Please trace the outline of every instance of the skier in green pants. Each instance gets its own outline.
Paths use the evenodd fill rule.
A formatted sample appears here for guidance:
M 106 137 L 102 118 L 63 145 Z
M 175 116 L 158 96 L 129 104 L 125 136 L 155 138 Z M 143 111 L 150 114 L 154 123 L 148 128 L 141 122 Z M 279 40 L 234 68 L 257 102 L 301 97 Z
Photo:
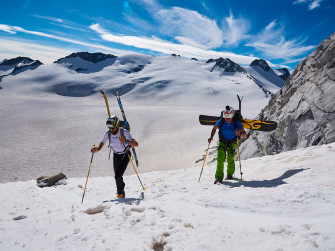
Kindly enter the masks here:
M 237 145 L 236 140 L 237 136 L 241 136 L 243 138 L 247 138 L 247 135 L 240 121 L 235 118 L 234 119 L 235 111 L 231 106 L 226 106 L 226 109 L 222 113 L 222 118 L 218 120 L 216 124 L 213 128 L 211 132 L 211 136 L 208 140 L 209 144 L 213 140 L 216 130 L 219 129 L 219 138 L 217 160 L 217 166 L 215 176 L 215 180 L 214 184 L 221 183 L 224 177 L 223 170 L 225 159 L 227 159 L 227 176 L 225 180 L 232 179 L 235 171 L 235 163 L 234 158 L 236 153 L 235 150 Z

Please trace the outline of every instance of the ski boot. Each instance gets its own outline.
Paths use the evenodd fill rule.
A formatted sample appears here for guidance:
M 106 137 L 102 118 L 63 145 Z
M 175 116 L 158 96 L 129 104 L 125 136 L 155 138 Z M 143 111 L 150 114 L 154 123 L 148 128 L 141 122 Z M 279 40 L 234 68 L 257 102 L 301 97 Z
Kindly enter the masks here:
M 214 184 L 219 184 L 217 183 L 221 184 L 222 182 L 222 180 L 216 179 L 215 178 Z
M 125 193 L 123 190 L 121 193 L 117 193 L 117 198 L 125 198 Z

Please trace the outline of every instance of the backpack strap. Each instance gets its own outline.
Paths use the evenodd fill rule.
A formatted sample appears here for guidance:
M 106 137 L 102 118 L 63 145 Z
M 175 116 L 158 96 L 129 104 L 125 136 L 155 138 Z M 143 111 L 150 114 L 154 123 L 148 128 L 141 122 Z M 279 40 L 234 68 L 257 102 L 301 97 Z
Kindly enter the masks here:
M 219 141 L 224 142 L 222 135 L 222 127 L 225 121 L 224 121 L 223 117 L 221 117 L 221 121 L 219 125 L 219 130 L 218 134 L 219 138 Z
M 124 130 L 124 128 L 123 127 L 119 127 L 120 133 L 120 134 L 122 138 L 125 137 Z
M 120 136 L 123 138 L 124 136 L 125 138 L 124 129 L 123 127 L 119 127 L 120 132 Z M 124 143 L 123 145 L 125 149 L 125 151 L 129 151 L 130 147 L 129 145 L 127 146 L 126 147 Z
M 111 135 L 112 133 L 109 129 L 108 134 L 109 143 L 108 148 L 110 148 L 111 144 Z

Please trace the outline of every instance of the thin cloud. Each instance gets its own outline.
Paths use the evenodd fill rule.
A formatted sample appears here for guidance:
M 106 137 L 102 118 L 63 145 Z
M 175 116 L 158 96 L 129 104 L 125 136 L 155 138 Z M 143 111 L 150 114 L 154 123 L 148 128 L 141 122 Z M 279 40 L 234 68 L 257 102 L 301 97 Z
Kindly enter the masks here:
M 20 27 L 16 26 L 12 26 L 0 24 L 0 30 L 13 34 L 20 32 L 33 35 L 44 37 L 70 43 L 73 44 L 81 45 L 82 46 L 91 48 L 98 49 L 102 52 L 115 54 L 120 55 L 129 53 L 129 51 L 117 50 L 109 47 L 91 43 L 84 42 L 68 38 L 53 35 L 41 32 L 35 31 L 26 30 Z
M 226 46 L 238 46 L 241 42 L 242 41 L 250 37 L 251 36 L 247 34 L 250 28 L 250 24 L 249 23 L 246 19 L 242 18 L 234 18 L 234 17 L 231 11 L 229 17 L 226 17 L 223 22 L 222 25 L 224 44 Z
M 183 44 L 203 48 L 211 49 L 220 47 L 223 42 L 223 34 L 221 30 L 217 25 L 216 22 L 195 11 L 179 7 L 166 8 L 157 1 L 155 0 L 132 0 L 132 2 L 139 4 L 145 9 L 146 9 L 151 16 L 157 23 L 158 27 L 152 27 L 151 32 L 170 37 Z M 146 27 L 149 27 L 148 23 Z
M 149 13 L 154 13 L 159 10 L 163 8 L 161 4 L 158 1 L 154 0 L 129 0 L 129 2 L 133 2 L 137 4 L 139 4 L 145 8 Z
M 44 16 L 34 14 L 30 16 L 40 19 L 50 21 L 50 23 L 54 24 L 54 25 L 68 29 L 76 30 L 84 32 L 86 31 L 86 26 L 80 25 L 77 23 L 71 21 L 56 17 Z
M 0 38 L 0 44 L 5 45 L 1 47 L 0 52 L 1 57 L 5 59 L 6 58 L 11 58 L 16 57 L 12 55 L 28 57 L 35 60 L 39 60 L 43 63 L 51 63 L 60 58 L 73 52 L 69 50 L 52 46 L 48 46 L 44 45 L 36 44 L 36 41 L 26 40 L 17 40 L 6 38 Z
M 13 27 L 8 25 L 2 24 L 0 24 L 0 31 L 2 31 L 12 34 L 16 34 L 16 31 L 12 28 Z
M 246 46 L 250 46 L 261 52 L 264 56 L 270 59 L 283 59 L 288 62 L 296 62 L 300 60 L 302 56 L 306 54 L 309 51 L 315 48 L 315 46 L 305 46 L 302 44 L 306 41 L 302 39 L 296 39 L 286 40 L 284 36 L 284 27 L 276 28 L 277 24 L 276 21 L 272 21 L 262 32 L 254 37 L 251 42 L 247 43 Z
M 179 54 L 183 56 L 191 58 L 193 57 L 205 60 L 211 58 L 216 58 L 220 57 L 229 58 L 234 61 L 241 64 L 250 64 L 257 57 L 252 57 L 234 54 L 234 53 L 212 51 L 183 44 L 176 44 L 160 39 L 153 37 L 154 38 L 115 35 L 102 28 L 99 24 L 94 24 L 89 27 L 98 33 L 102 39 L 111 42 L 118 43 L 126 45 L 149 50 L 163 53 L 168 54 Z
M 297 0 L 292 3 L 293 5 L 298 4 L 308 4 L 308 9 L 311 10 L 315 9 L 316 8 L 320 7 L 320 2 L 321 4 L 322 0 Z
M 35 15 L 31 15 L 31 16 L 41 19 L 47 20 L 58 23 L 63 23 L 66 21 L 63 19 L 54 17 L 44 16 L 33 14 Z
M 195 11 L 182 8 L 178 7 L 174 7 L 169 9 L 162 9 L 156 12 L 154 16 L 159 23 L 161 23 L 160 28 L 161 33 L 173 37 L 179 37 L 179 38 L 179 41 L 186 42 L 190 45 L 188 42 L 192 40 L 192 45 L 197 44 L 208 49 L 216 48 L 222 46 L 223 36 L 222 32 L 217 25 L 215 21 L 211 20 Z M 186 38 L 184 39 L 180 39 L 181 38 Z

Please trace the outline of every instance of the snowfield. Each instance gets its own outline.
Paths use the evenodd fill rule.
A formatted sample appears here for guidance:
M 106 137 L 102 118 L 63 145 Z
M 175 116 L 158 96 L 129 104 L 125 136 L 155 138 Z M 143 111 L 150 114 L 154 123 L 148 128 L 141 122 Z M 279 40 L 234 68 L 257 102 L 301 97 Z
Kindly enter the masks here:
M 201 126 L 198 119 L 200 114 L 219 115 L 225 106 L 229 104 L 238 109 L 237 93 L 243 98 L 242 110 L 245 118 L 253 118 L 267 105 L 268 99 L 263 92 L 253 81 L 242 75 L 220 77 L 220 73 L 208 71 L 212 64 L 171 56 L 157 58 L 130 55 L 119 57 L 115 63 L 98 72 L 87 74 L 79 74 L 62 65 L 55 64 L 43 65 L 34 70 L 28 70 L 15 76 L 5 76 L 1 82 L 0 117 L 0 137 L 2 144 L 0 148 L 0 182 L 25 181 L 62 172 L 69 177 L 85 177 L 87 161 L 90 157 L 90 150 L 93 144 L 98 145 L 107 129 L 105 123 L 108 117 L 104 99 L 99 90 L 104 90 L 108 98 L 111 113 L 121 117 L 120 110 L 113 92 L 122 86 L 121 97 L 127 118 L 131 126 L 131 134 L 140 144 L 137 151 L 141 173 L 146 172 L 188 168 L 198 160 L 202 150 L 207 147 L 207 140 L 210 135 L 211 127 Z M 98 171 L 91 175 L 103 177 L 113 175 L 112 162 L 108 160 L 108 150 L 106 145 L 99 156 L 95 160 Z M 146 65 L 142 71 L 129 73 L 136 65 Z M 94 70 L 91 65 L 84 66 L 81 64 L 77 66 Z
M 219 185 L 213 185 L 215 164 L 205 165 L 200 182 L 198 183 L 202 162 L 190 168 L 177 170 L 140 173 L 140 177 L 147 190 L 143 191 L 136 175 L 125 176 L 127 199 L 115 199 L 116 186 L 113 177 L 101 177 L 89 178 L 83 205 L 81 201 L 86 178 L 70 178 L 62 184 L 54 187 L 38 188 L 35 180 L 0 184 L 1 217 L 0 222 L 0 250 L 207 250 L 335 250 L 335 143 L 313 147 L 242 161 L 243 181 L 227 181 Z M 239 166 L 237 161 L 235 177 L 240 178 Z M 97 168 L 94 159 L 91 171 L 93 175 Z M 129 164 L 128 171 L 133 171 Z

